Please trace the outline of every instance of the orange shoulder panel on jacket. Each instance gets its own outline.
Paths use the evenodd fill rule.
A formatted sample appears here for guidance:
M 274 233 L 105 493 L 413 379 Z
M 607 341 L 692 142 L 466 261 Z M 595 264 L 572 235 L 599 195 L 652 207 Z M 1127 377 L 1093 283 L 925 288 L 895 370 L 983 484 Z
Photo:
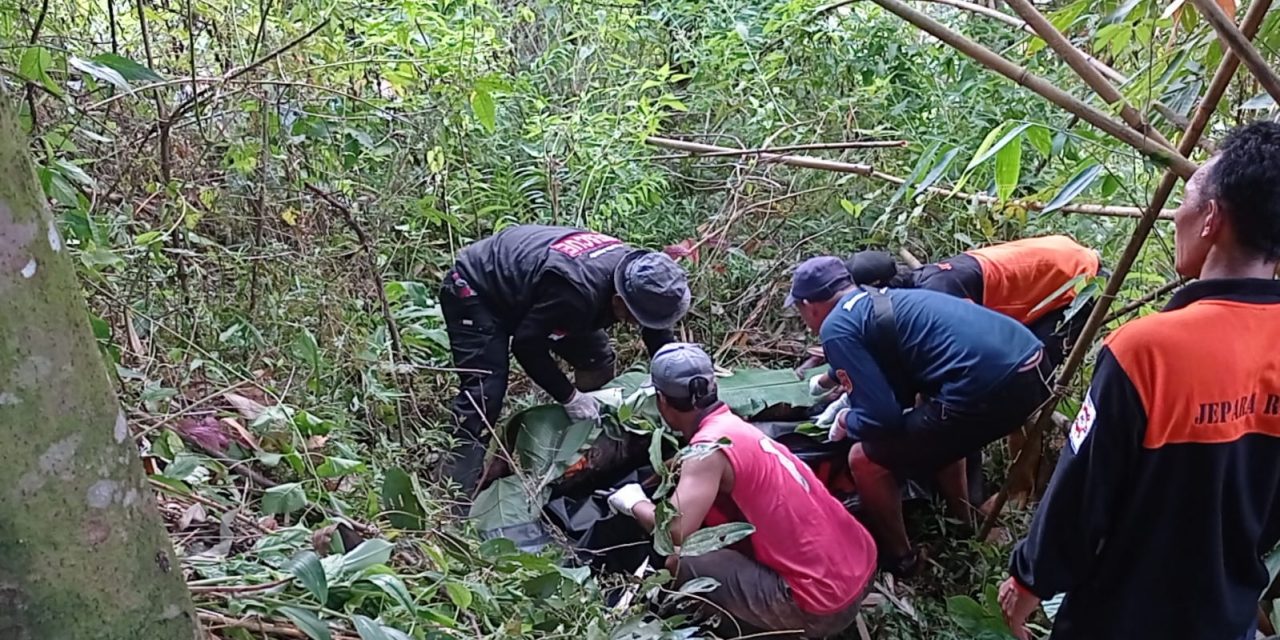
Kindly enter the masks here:
M 1063 234 L 1025 239 L 986 247 L 966 252 L 979 261 L 983 272 L 983 305 L 1011 317 L 1024 324 L 1033 322 L 1049 312 L 1069 304 L 1077 296 L 1074 287 L 1063 292 L 1052 301 L 1041 306 L 1043 302 L 1073 278 L 1080 276 L 1095 276 L 1099 269 L 1099 261 L 1096 253 Z
M 1148 418 L 1143 446 L 1154 450 L 1167 444 L 1232 442 L 1251 433 L 1280 437 L 1280 358 L 1276 358 L 1276 345 L 1280 343 L 1280 305 L 1264 305 L 1222 300 L 1202 300 L 1180 309 L 1154 314 L 1126 324 L 1106 338 L 1106 344 L 1137 390 Z

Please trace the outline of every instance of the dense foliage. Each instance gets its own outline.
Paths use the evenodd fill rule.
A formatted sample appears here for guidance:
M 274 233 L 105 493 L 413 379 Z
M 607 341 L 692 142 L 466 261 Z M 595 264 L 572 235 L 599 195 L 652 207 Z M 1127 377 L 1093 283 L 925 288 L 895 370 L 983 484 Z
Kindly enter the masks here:
M 245 612 L 268 613 L 321 635 L 320 615 L 366 638 L 548 635 L 605 637 L 632 614 L 605 608 L 595 581 L 548 558 L 442 531 L 447 495 L 430 480 L 442 448 L 451 375 L 434 289 L 456 248 L 507 224 L 537 221 L 591 226 L 652 248 L 688 240 L 697 303 L 683 330 L 725 362 L 793 361 L 804 340 L 798 323 L 779 312 L 788 266 L 809 255 L 880 245 L 934 259 L 992 240 L 1067 231 L 1113 260 L 1132 230 L 1132 220 L 1027 210 L 1021 202 L 1145 205 L 1163 168 L 864 1 L 827 6 L 808 0 L 493 0 L 133 0 L 11 0 L 0 11 L 5 91 L 19 103 L 41 182 L 79 262 L 98 338 L 149 451 L 201 604 L 229 620 Z M 1129 78 L 1124 94 L 1175 143 L 1180 127 L 1156 111 L 1188 116 L 1222 54 L 1209 28 L 1181 2 L 1076 0 L 1048 5 L 1055 25 Z M 868 622 L 875 637 L 971 637 L 986 615 L 978 604 L 944 598 L 979 594 L 1001 574 L 1007 546 L 965 541 L 949 544 L 931 581 L 895 589 Z M 744 149 L 867 139 L 907 141 L 903 147 L 803 152 L 872 166 L 905 182 L 787 167 L 731 155 L 688 160 L 643 142 L 656 134 Z M 947 24 L 1104 109 L 1043 43 L 998 20 L 951 6 L 916 3 Z M 402 536 L 398 552 L 377 544 L 333 555 L 310 535 L 344 519 L 434 530 Z M 1161 224 L 1126 283 L 1122 303 L 1171 280 L 1171 229 Z M 1235 81 L 1209 134 L 1275 106 L 1247 78 Z M 416 517 L 388 524 L 383 497 L 389 485 Z M 242 593 L 218 590 L 218 584 L 269 584 L 291 574 L 298 583 Z M 941 196 L 924 187 L 991 194 L 1001 205 Z M 1258 38 L 1264 52 L 1280 44 L 1273 15 Z M 636 637 L 658 637 L 653 623 L 634 622 Z M 268 490 L 239 475 L 272 477 Z M 917 522 L 937 534 L 943 522 Z M 257 637 L 229 628 L 227 638 Z

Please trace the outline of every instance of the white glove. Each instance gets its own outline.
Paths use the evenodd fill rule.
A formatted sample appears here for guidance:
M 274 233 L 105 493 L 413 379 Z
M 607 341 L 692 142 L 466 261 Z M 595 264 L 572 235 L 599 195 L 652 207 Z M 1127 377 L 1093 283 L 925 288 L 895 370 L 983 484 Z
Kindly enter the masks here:
M 829 428 L 829 434 L 837 430 L 837 425 L 839 425 L 838 414 L 843 411 L 847 411 L 850 407 L 848 395 L 843 393 L 838 399 L 834 401 L 816 418 L 815 422 L 816 426 Z M 839 439 L 832 436 L 832 440 Z
M 633 516 L 633 508 L 641 502 L 650 501 L 640 484 L 636 483 L 628 483 L 608 496 L 607 502 L 615 512 L 624 514 L 628 516 Z
M 820 397 L 830 393 L 831 389 L 821 385 L 821 381 L 826 377 L 826 374 L 820 374 L 810 378 L 808 382 L 809 394 L 815 397 Z
M 835 442 L 842 440 L 847 437 L 848 433 L 845 422 L 846 416 L 850 413 L 850 409 L 842 409 L 837 413 L 835 418 L 829 428 L 828 433 L 828 441 Z
M 570 419 L 576 422 L 587 420 L 599 422 L 600 418 L 598 401 L 594 397 L 575 391 L 568 401 L 563 403 L 564 410 Z

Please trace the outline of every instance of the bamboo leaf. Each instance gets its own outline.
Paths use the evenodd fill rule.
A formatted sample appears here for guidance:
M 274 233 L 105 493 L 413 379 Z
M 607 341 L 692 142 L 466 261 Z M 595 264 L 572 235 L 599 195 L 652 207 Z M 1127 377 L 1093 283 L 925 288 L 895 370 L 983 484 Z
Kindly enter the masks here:
M 685 539 L 680 548 L 680 556 L 685 557 L 694 557 L 727 547 L 751 535 L 755 530 L 754 526 L 745 522 L 734 522 L 698 530 Z
M 996 156 L 996 163 L 995 180 L 997 196 L 1002 201 L 1008 200 L 1016 187 L 1020 176 L 1021 164 L 1021 139 L 1016 139 L 1002 148 Z
M 1040 154 L 1047 157 L 1051 155 L 1052 151 L 1052 139 L 1051 134 L 1048 128 L 1042 125 L 1034 125 L 1027 130 L 1026 135 L 1027 139 Z
M 133 88 L 124 77 L 117 71 L 107 66 L 91 60 L 86 60 L 72 55 L 68 60 L 71 66 L 91 76 L 100 81 L 110 84 L 123 91 L 128 91 Z
M 905 180 L 886 205 L 886 209 L 891 208 L 904 196 L 910 191 L 912 187 L 927 170 L 927 167 L 931 166 L 936 154 L 941 147 L 941 143 L 935 143 L 924 153 L 919 157 L 912 171 Z
M 1070 279 L 1047 296 L 1034 307 L 1030 313 L 1035 313 L 1050 303 L 1056 300 L 1063 294 L 1085 278 L 1086 274 L 1080 274 Z
M 414 611 L 414 600 L 403 581 L 396 575 L 384 573 L 378 573 L 366 577 L 365 579 L 375 585 L 408 611 Z
M 955 147 L 946 152 L 924 177 L 913 192 L 913 195 L 924 192 L 935 184 L 942 176 L 960 151 L 960 147 Z
M 313 595 L 322 606 L 327 601 L 328 593 L 328 582 L 319 557 L 314 551 L 307 550 L 300 553 L 290 560 L 285 569 L 299 580 L 305 589 Z
M 1050 213 L 1059 209 L 1068 204 L 1093 183 L 1101 173 L 1103 167 L 1095 163 L 1085 167 L 1075 174 L 1050 202 L 1043 208 L 1042 213 Z
M 113 53 L 104 53 L 91 57 L 91 61 L 113 70 L 128 82 L 151 83 L 165 81 L 164 77 L 148 67 L 130 59 Z
M 1007 122 L 992 130 L 988 135 L 965 170 L 969 171 L 995 155 L 1004 148 L 1032 125 L 1028 123 L 1020 124 L 1007 132 L 995 142 L 991 142 L 993 137 L 1004 127 L 1012 123 Z
M 326 623 L 309 610 L 290 606 L 278 607 L 277 612 L 285 616 L 291 621 L 304 633 L 313 640 L 332 640 L 332 636 Z

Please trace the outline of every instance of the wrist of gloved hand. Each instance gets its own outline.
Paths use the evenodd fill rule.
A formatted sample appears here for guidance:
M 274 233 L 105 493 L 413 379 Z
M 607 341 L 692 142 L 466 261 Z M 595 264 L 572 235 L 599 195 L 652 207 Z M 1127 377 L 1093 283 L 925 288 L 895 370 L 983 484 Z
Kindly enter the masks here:
M 817 397 L 825 395 L 831 391 L 830 388 L 823 386 L 822 381 L 826 378 L 826 374 L 821 374 L 809 378 L 808 385 L 810 395 Z
M 599 411 L 598 401 L 592 396 L 575 391 L 571 397 L 563 403 L 564 410 L 570 419 L 575 421 L 590 420 L 599 420 L 600 416 Z
M 615 512 L 624 514 L 632 517 L 634 508 L 637 504 L 650 500 L 639 483 L 630 483 L 620 488 L 616 491 L 609 495 L 608 500 L 609 505 Z
M 850 409 L 848 394 L 842 394 L 839 398 L 828 405 L 819 415 L 815 420 L 815 424 L 820 427 L 829 427 L 836 418 L 836 416 L 841 410 Z

